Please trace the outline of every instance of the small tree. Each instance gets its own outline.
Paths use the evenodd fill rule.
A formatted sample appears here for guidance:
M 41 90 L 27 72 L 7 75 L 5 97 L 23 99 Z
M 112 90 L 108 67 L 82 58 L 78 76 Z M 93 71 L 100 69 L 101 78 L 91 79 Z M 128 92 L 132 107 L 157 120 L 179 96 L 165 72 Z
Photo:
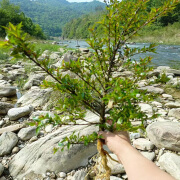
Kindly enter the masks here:
M 48 116 L 35 119 L 35 123 L 38 127 L 37 130 L 44 125 L 41 121 L 45 118 L 50 120 L 46 123 L 51 123 L 55 125 L 66 125 L 70 124 L 78 125 L 76 120 L 82 119 L 85 125 L 98 125 L 100 130 L 117 131 L 129 131 L 133 132 L 144 128 L 143 122 L 147 119 L 147 115 L 142 111 L 138 105 L 139 102 L 146 102 L 151 100 L 152 96 L 140 91 L 137 83 L 141 80 L 146 78 L 151 68 L 147 66 L 152 57 L 140 58 L 138 62 L 133 59 L 133 55 L 141 53 L 151 52 L 155 52 L 155 45 L 151 44 L 149 47 L 137 48 L 129 48 L 125 43 L 138 33 L 138 31 L 161 16 L 173 9 L 179 0 L 167 0 L 162 7 L 157 9 L 153 8 L 149 13 L 146 9 L 148 0 L 123 0 L 120 2 L 117 0 L 105 0 L 106 6 L 106 13 L 103 19 L 100 23 L 103 28 L 104 33 L 101 37 L 97 36 L 96 30 L 96 26 L 90 30 L 92 34 L 92 38 L 87 41 L 90 46 L 93 50 L 94 55 L 84 60 L 71 61 L 63 64 L 60 68 L 52 68 L 50 59 L 38 60 L 41 54 L 40 51 L 34 51 L 33 45 L 27 41 L 27 36 L 21 30 L 21 24 L 15 27 L 11 23 L 6 30 L 10 41 L 1 43 L 4 47 L 13 48 L 11 55 L 15 57 L 27 57 L 51 76 L 56 81 L 50 82 L 44 81 L 44 87 L 50 87 L 64 93 L 64 97 L 59 100 L 60 107 L 58 109 L 65 113 L 54 118 Z M 109 179 L 110 175 L 110 170 L 107 164 L 107 153 L 102 146 L 103 145 L 96 132 L 87 136 L 79 136 L 75 131 L 71 136 L 65 138 L 58 144 L 63 150 L 66 145 L 69 148 L 71 144 L 83 143 L 86 145 L 97 140 L 97 147 L 105 170 L 96 175 L 96 179 Z M 99 122 L 95 123 L 88 122 L 84 119 L 87 109 L 99 116 Z M 127 70 L 132 72 L 131 76 L 121 77 L 121 69 Z M 69 71 L 77 77 L 72 79 L 68 74 L 63 76 L 61 71 Z M 134 127 L 131 122 L 138 119 L 142 121 L 141 125 Z M 122 56 L 117 56 L 119 50 L 122 50 Z M 157 117 L 154 114 L 151 118 Z M 125 49 L 121 47 L 126 46 Z

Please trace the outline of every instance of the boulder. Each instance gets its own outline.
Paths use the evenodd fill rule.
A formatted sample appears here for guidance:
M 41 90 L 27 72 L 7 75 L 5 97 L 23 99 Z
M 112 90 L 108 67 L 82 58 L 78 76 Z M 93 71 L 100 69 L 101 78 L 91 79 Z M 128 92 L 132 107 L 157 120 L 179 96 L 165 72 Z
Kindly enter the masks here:
M 180 108 L 180 103 L 176 102 L 169 102 L 165 104 L 166 107 L 171 108 Z
M 93 156 L 97 151 L 96 146 L 93 142 L 87 146 L 80 144 L 73 145 L 69 150 L 65 149 L 62 153 L 59 149 L 54 155 L 53 150 L 62 139 L 70 135 L 75 131 L 81 135 L 86 135 L 93 132 L 98 130 L 97 126 L 80 125 L 78 126 L 64 126 L 60 128 L 54 132 L 26 146 L 17 153 L 11 161 L 9 165 L 9 171 L 12 176 L 19 180 L 20 180 L 24 177 L 26 177 L 31 173 L 34 177 L 38 177 L 38 174 L 44 174 L 48 171 L 55 172 L 56 174 L 60 172 L 64 172 L 66 173 L 74 169 L 84 166 L 88 165 L 88 158 Z M 86 117 L 86 121 L 93 122 L 97 122 L 99 119 L 99 117 L 91 113 Z
M 28 128 L 24 128 L 19 131 L 18 136 L 21 140 L 25 141 L 30 139 L 36 135 L 36 127 L 26 127 Z
M 15 96 L 16 94 L 16 87 L 10 86 L 0 86 L 0 97 L 6 97 Z
M 9 103 L 4 102 L 0 102 L 0 115 L 3 114 L 1 115 L 6 115 L 8 113 L 9 109 L 13 108 L 15 106 Z
M 164 93 L 164 90 L 160 88 L 152 86 L 147 86 L 139 88 L 141 90 L 145 90 L 150 93 L 160 94 Z
M 13 120 L 18 120 L 20 118 L 28 115 L 33 111 L 33 107 L 31 106 L 25 106 L 23 107 L 13 108 L 8 111 L 8 115 L 11 121 L 12 120 L 15 121 Z
M 162 168 L 170 174 L 177 180 L 180 180 L 180 156 L 176 155 L 177 154 L 167 152 L 167 153 L 164 154 L 160 157 L 159 162 L 161 168 Z
M 18 141 L 18 138 L 15 133 L 11 132 L 7 132 L 3 133 L 0 137 L 0 156 L 6 155 L 11 153 L 11 150 L 14 148 Z
M 169 110 L 168 116 L 170 116 L 174 117 L 178 119 L 180 119 L 180 108 L 176 108 Z
M 154 145 L 148 140 L 144 138 L 140 138 L 133 141 L 133 143 L 134 147 L 140 150 L 152 150 L 154 147 Z
M 54 118 L 55 116 L 53 112 L 47 111 L 35 111 L 31 113 L 30 119 L 32 120 L 32 119 L 41 115 L 46 116 L 47 114 L 51 117 Z
M 156 122 L 151 124 L 146 128 L 147 132 L 147 135 L 150 140 L 156 147 L 160 148 L 164 148 L 175 151 L 180 151 L 180 140 L 179 142 L 180 136 L 180 123 L 178 122 Z
M 41 85 L 42 81 L 45 79 L 45 75 L 43 74 L 35 74 L 31 76 L 30 75 L 29 79 L 26 84 L 25 84 L 23 89 L 25 90 L 29 89 L 33 86 L 37 86 Z
M 35 86 L 33 87 L 19 99 L 18 98 L 17 104 L 21 104 L 21 106 L 33 105 L 31 106 L 35 107 L 42 107 L 47 103 L 50 98 L 51 92 L 52 94 L 52 89 L 48 88 L 49 89 L 41 89 L 38 87 Z
M 86 180 L 87 171 L 85 170 L 78 170 L 80 171 L 76 171 L 76 172 L 73 176 L 71 180 Z

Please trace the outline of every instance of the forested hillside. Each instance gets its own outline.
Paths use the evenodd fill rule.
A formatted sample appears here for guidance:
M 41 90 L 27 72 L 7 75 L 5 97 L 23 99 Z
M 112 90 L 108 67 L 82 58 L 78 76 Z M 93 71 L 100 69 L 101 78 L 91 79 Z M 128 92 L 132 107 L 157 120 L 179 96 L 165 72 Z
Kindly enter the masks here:
M 38 24 L 34 24 L 30 18 L 26 17 L 24 13 L 20 11 L 20 7 L 18 6 L 13 5 L 15 4 L 10 4 L 9 0 L 4 0 L 0 1 L 0 37 L 4 37 L 5 35 L 5 31 L 3 27 L 1 26 L 7 26 L 9 23 L 10 22 L 14 24 L 18 24 L 18 23 L 22 22 L 23 26 L 23 30 L 33 36 L 38 38 L 45 39 L 45 36 L 41 28 Z
M 69 3 L 68 1 L 64 0 L 10 0 L 11 2 L 20 6 L 22 11 L 29 17 L 32 18 L 33 22 L 37 23 L 41 26 L 45 33 L 51 36 L 59 36 L 61 35 L 63 26 L 72 19 L 77 18 L 83 15 L 83 14 L 87 14 L 91 12 L 100 11 L 98 10 L 103 10 L 105 6 L 105 4 L 95 0 L 91 2 L 77 3 Z
M 63 29 L 63 36 L 67 38 L 75 38 L 82 39 L 89 38 L 90 35 L 88 29 L 89 28 L 96 22 L 100 20 L 104 11 L 100 11 L 102 12 L 97 12 L 93 14 L 85 15 L 79 18 L 75 19 L 72 20 L 65 25 Z M 180 3 L 179 3 L 174 10 L 174 11 L 165 16 L 160 18 L 151 26 L 146 28 L 146 30 L 149 29 L 157 29 L 169 25 L 167 24 L 172 24 L 176 22 L 180 22 Z M 149 10 L 154 7 L 159 7 L 167 0 L 151 0 L 148 2 L 148 6 L 147 11 L 151 11 Z M 97 24 L 97 29 L 96 29 L 99 34 L 103 34 L 101 26 Z M 136 2 L 136 0 L 129 0 L 127 1 L 132 1 Z

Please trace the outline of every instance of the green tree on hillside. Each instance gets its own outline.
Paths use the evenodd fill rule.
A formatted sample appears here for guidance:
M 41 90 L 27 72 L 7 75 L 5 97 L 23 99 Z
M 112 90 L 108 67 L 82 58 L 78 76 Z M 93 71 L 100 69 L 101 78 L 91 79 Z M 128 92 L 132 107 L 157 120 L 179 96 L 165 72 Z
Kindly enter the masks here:
M 15 4 L 10 4 L 9 0 L 2 0 L 0 3 L 0 37 L 5 37 L 6 34 L 4 28 L 1 27 L 3 26 L 7 26 L 9 23 L 10 22 L 14 24 L 19 24 L 21 21 L 23 25 L 23 30 L 31 35 L 41 39 L 45 39 L 45 36 L 42 30 L 39 25 L 34 24 L 31 19 L 25 16 L 23 12 L 20 11 L 20 7 L 18 6 L 13 5 Z

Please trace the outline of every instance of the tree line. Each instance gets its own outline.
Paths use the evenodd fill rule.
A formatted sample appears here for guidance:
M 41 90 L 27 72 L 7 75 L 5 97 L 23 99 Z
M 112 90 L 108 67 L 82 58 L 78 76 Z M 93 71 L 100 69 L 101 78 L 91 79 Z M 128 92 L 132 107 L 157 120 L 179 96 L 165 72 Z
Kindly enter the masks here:
M 17 24 L 21 22 L 22 22 L 23 27 L 22 28 L 23 30 L 32 36 L 42 39 L 46 39 L 46 37 L 41 28 L 38 24 L 34 24 L 30 17 L 26 17 L 24 13 L 20 11 L 20 7 L 10 3 L 9 0 L 2 0 L 0 3 L 0 37 L 5 37 L 6 35 L 5 29 L 1 26 L 7 26 L 9 23 L 10 22 L 16 25 Z
M 71 38 L 83 39 L 90 38 L 90 35 L 88 29 L 93 27 L 94 23 L 101 20 L 105 11 L 104 9 L 93 14 L 83 15 L 82 17 L 74 19 L 69 22 L 64 26 L 62 35 L 66 38 L 68 38 L 73 39 Z M 166 14 L 166 16 L 161 17 L 156 20 L 150 28 L 152 28 L 157 27 L 155 28 L 166 26 L 169 24 L 173 24 L 175 22 L 180 22 L 180 3 L 178 3 L 173 11 Z M 151 8 L 157 8 L 161 6 L 167 0 L 150 0 L 147 5 L 147 7 L 146 11 L 149 12 L 150 12 Z M 103 35 L 102 26 L 99 24 L 100 25 L 96 25 L 96 30 L 98 33 Z M 132 1 L 136 2 L 138 0 L 126 0 L 128 1 Z

